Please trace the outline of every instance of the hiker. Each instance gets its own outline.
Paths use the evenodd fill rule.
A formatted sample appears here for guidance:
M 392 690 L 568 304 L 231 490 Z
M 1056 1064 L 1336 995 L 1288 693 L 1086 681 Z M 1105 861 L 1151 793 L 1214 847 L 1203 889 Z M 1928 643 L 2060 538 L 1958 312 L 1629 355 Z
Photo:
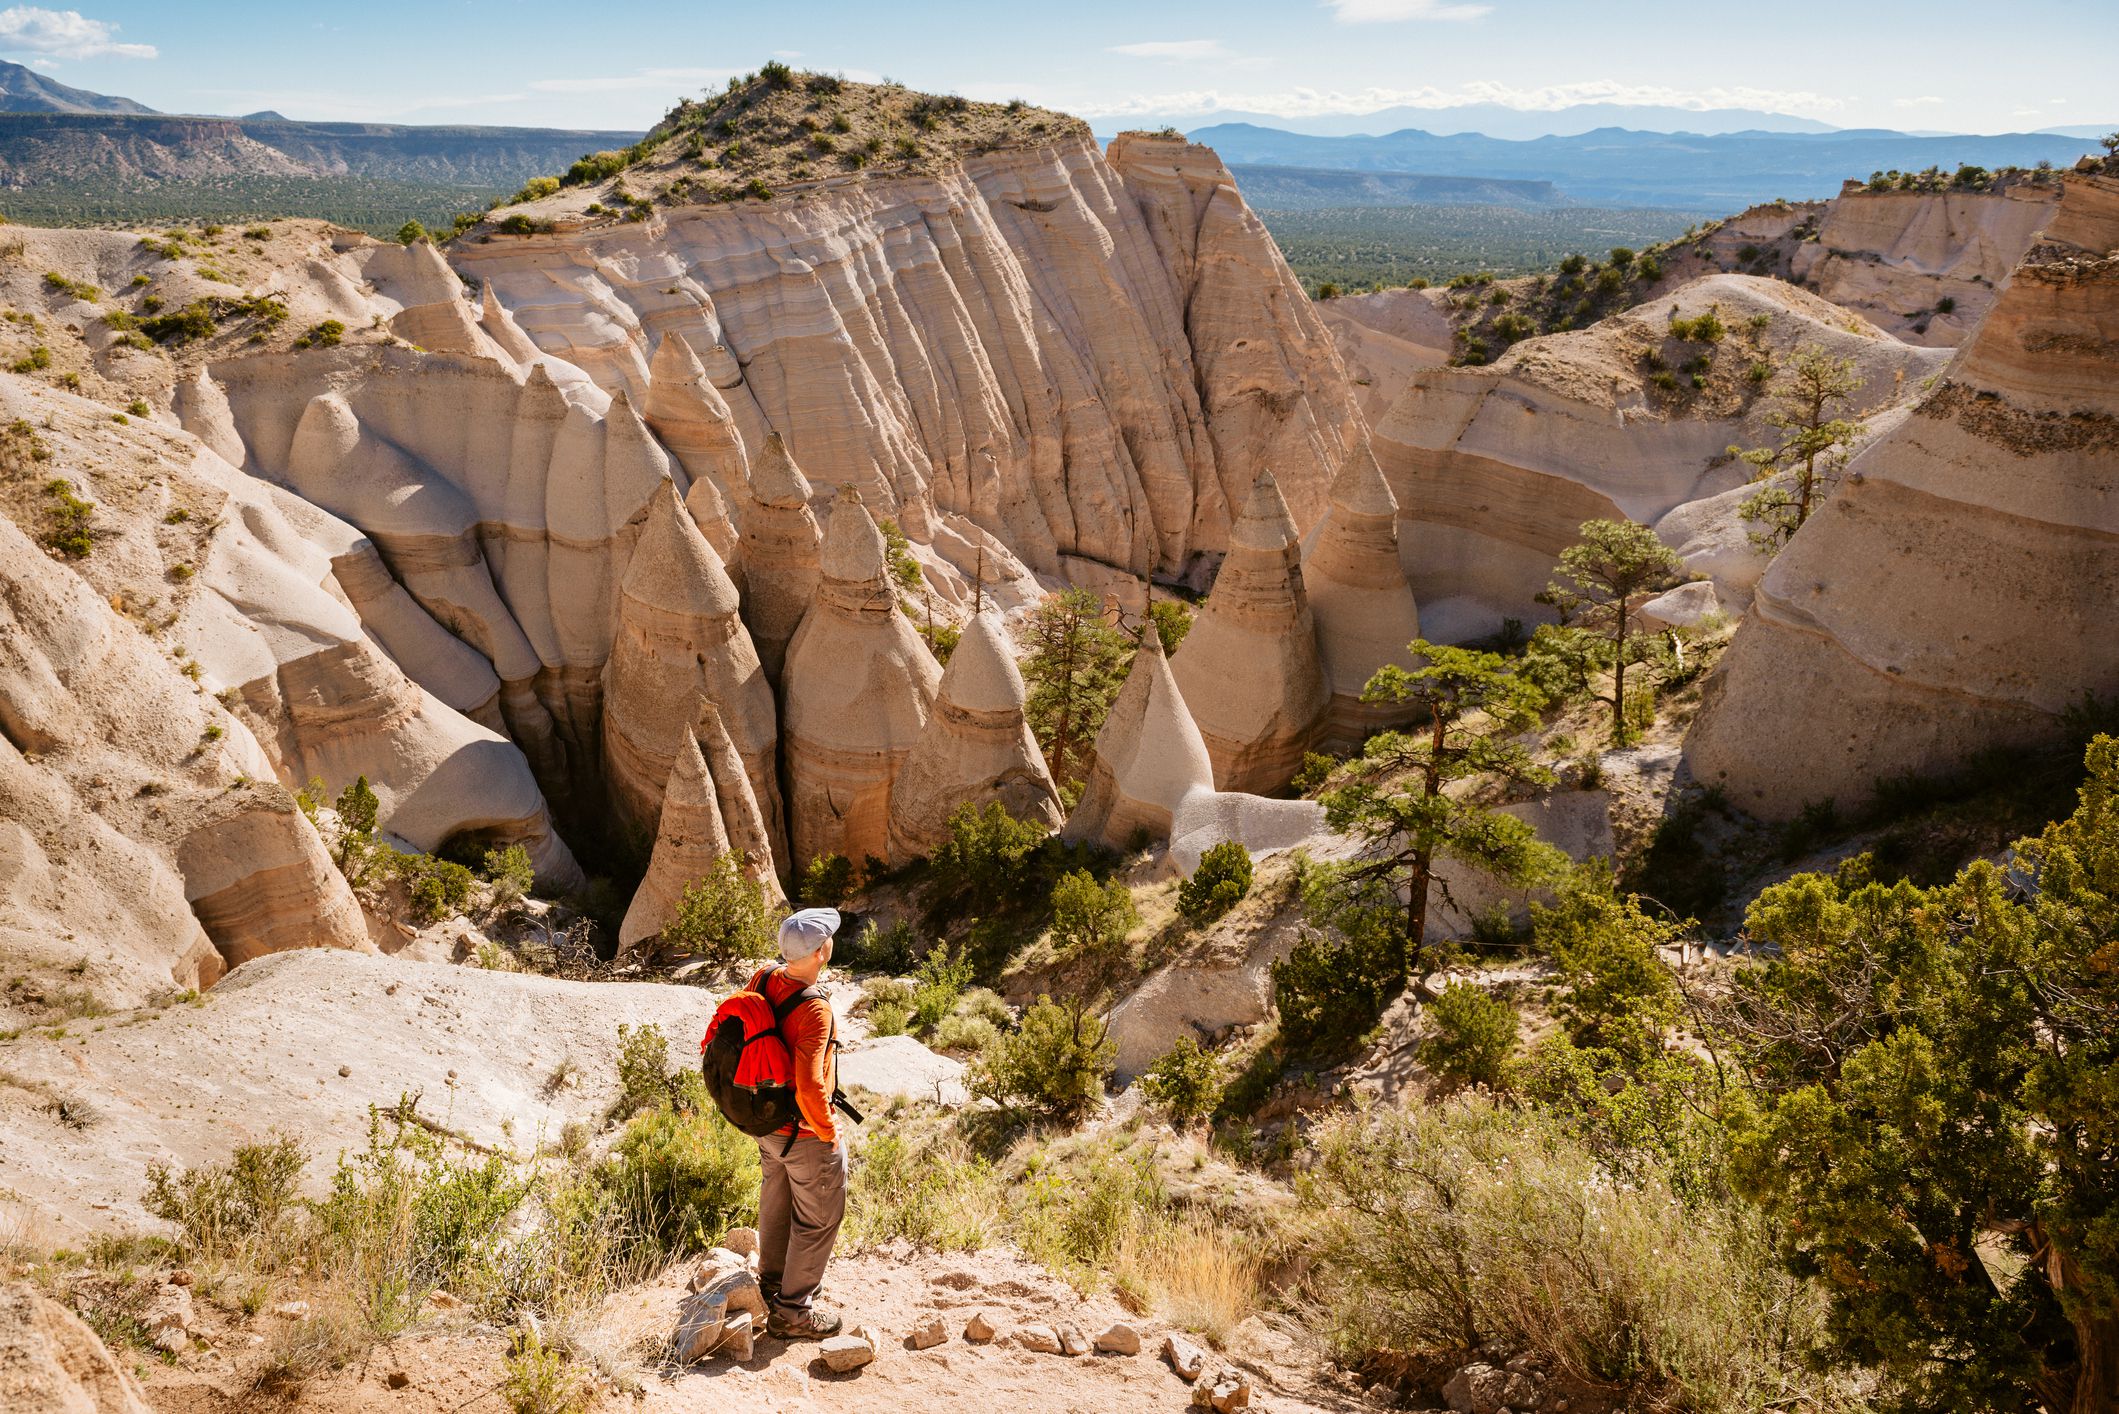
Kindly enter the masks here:
M 830 959 L 841 916 L 832 908 L 805 908 L 780 923 L 778 940 L 784 963 L 753 976 L 749 989 L 761 993 L 772 1007 L 790 1055 L 798 1120 L 787 1128 L 758 1138 L 763 1176 L 759 1202 L 760 1282 L 769 1310 L 767 1335 L 790 1340 L 823 1339 L 841 1330 L 841 1316 L 815 1301 L 846 1208 L 847 1154 L 832 1115 L 837 1091 L 834 1017 L 827 1000 L 814 989 Z M 781 1008 L 800 995 L 802 999 L 783 1013 Z

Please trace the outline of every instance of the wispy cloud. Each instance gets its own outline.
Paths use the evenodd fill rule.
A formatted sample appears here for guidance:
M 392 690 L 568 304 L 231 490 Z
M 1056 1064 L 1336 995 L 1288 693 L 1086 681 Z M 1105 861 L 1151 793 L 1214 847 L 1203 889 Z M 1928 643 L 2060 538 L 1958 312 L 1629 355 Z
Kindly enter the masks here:
M 1924 95 L 1916 97 L 1901 98 L 1893 100 L 1893 106 L 1902 109 L 1940 105 L 1945 101 L 1942 97 L 1933 95 Z
M 1490 12 L 1493 7 L 1483 4 L 1444 3 L 1440 0 L 1325 0 L 1325 4 L 1334 11 L 1334 19 L 1341 24 L 1390 23 L 1413 21 L 1467 21 L 1476 19 Z
M 1140 42 L 1110 46 L 1108 52 L 1140 58 L 1180 61 L 1221 60 L 1238 57 L 1218 39 L 1191 39 L 1185 40 Z
M 119 26 L 114 23 L 89 18 L 74 10 L 59 11 L 37 6 L 15 5 L 0 11 L 0 50 L 32 53 L 68 59 L 107 57 L 150 59 L 158 57 L 158 49 L 152 44 L 118 42 L 115 38 Z
M 704 83 L 720 83 L 737 74 L 738 70 L 723 68 L 655 68 L 622 75 L 533 80 L 528 86 L 532 91 L 543 93 L 578 94 L 620 92 L 647 89 L 668 91 Z
M 1208 88 L 1133 97 L 1114 104 L 1077 105 L 1078 109 L 1118 118 L 1133 114 L 1205 114 L 1220 110 L 1244 110 L 1288 118 L 1367 113 L 1390 107 L 1441 109 L 1477 103 L 1492 103 L 1527 111 L 1549 111 L 1587 102 L 1666 106 L 1696 111 L 1740 107 L 1782 112 L 1829 113 L 1845 107 L 1845 100 L 1808 91 L 1775 90 L 1742 86 L 1690 89 L 1599 80 L 1525 89 L 1494 81 L 1473 81 L 1451 88 L 1398 89 L 1375 87 L 1350 90 L 1291 89 L 1277 92 L 1247 93 Z

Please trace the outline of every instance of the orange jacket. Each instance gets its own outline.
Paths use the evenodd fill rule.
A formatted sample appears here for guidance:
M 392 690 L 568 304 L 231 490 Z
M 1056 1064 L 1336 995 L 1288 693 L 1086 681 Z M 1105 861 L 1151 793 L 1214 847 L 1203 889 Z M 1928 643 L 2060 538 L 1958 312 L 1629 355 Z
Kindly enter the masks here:
M 797 1105 L 803 1118 L 798 1131 L 827 1143 L 837 1142 L 831 1099 L 837 1088 L 835 1049 L 833 1045 L 834 1018 L 828 1002 L 820 998 L 798 1004 L 783 1020 L 780 1031 L 790 1051 Z M 802 990 L 802 985 L 778 969 L 763 969 L 751 979 L 751 989 L 760 991 L 775 1008 L 785 1003 L 789 997 Z

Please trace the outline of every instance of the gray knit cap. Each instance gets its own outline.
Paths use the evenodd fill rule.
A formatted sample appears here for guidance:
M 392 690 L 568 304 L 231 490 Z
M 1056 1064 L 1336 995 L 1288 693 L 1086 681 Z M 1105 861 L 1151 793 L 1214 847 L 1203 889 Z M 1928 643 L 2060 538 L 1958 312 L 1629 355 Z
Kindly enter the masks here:
M 784 959 L 790 962 L 800 961 L 816 952 L 835 935 L 841 924 L 841 916 L 837 910 L 824 907 L 803 909 L 789 916 L 778 927 L 778 943 Z

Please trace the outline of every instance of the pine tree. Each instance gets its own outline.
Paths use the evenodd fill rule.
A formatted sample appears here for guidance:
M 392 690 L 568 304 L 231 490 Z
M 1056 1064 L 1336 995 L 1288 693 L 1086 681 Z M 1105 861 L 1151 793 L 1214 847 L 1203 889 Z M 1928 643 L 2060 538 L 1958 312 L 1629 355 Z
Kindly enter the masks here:
M 1122 683 L 1133 649 L 1128 637 L 1105 620 L 1102 597 L 1085 589 L 1071 588 L 1047 597 L 1032 614 L 1027 633 L 1033 650 L 1023 666 L 1028 688 L 1026 715 L 1056 781 L 1064 788 L 1077 787 L 1086 774 L 1088 752 Z
M 1766 420 L 1785 434 L 1780 447 L 1729 451 L 1754 467 L 1759 490 L 1740 504 L 1741 515 L 1763 527 L 1750 536 L 1761 553 L 1775 554 L 1829 496 L 1840 479 L 1862 430 L 1859 423 L 1833 415 L 1849 403 L 1861 384 L 1851 358 L 1833 358 L 1814 345 L 1798 346 L 1790 365 L 1771 391 L 1775 405 Z
M 1626 743 L 1625 668 L 1646 658 L 1654 636 L 1637 630 L 1639 604 L 1674 583 L 1684 563 L 1645 526 L 1631 521 L 1590 520 L 1580 526 L 1581 541 L 1562 552 L 1557 566 L 1562 579 L 1550 584 L 1537 600 L 1558 607 L 1562 622 L 1603 637 L 1612 678 L 1613 744 L 1622 747 Z

